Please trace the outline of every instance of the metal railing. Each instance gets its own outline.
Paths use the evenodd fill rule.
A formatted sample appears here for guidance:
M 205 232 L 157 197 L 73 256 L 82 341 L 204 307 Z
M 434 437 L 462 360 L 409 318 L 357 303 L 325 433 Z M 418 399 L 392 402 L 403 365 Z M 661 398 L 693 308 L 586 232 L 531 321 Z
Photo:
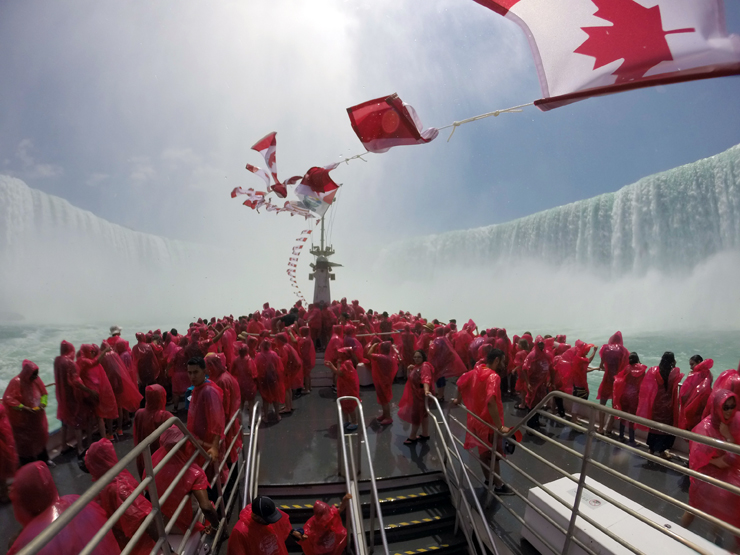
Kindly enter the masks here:
M 19 551 L 19 555 L 32 555 L 37 553 L 46 545 L 90 503 L 94 501 L 105 487 L 118 477 L 121 472 L 139 456 L 143 455 L 146 474 L 130 495 L 110 517 L 79 555 L 89 555 L 114 527 L 120 518 L 144 490 L 148 492 L 152 509 L 120 553 L 129 555 L 153 522 L 157 531 L 157 540 L 151 554 L 182 553 L 188 542 L 195 526 L 201 519 L 202 511 L 198 508 L 179 545 L 174 550 L 167 540 L 167 534 L 171 532 L 180 514 L 187 503 L 193 503 L 189 494 L 185 496 L 169 519 L 162 514 L 161 506 L 170 497 L 179 481 L 193 462 L 201 455 L 206 461 L 202 468 L 206 471 L 211 464 L 210 456 L 188 430 L 185 424 L 178 417 L 171 417 L 124 456 L 85 492 L 64 512 L 25 547 Z M 220 476 L 232 450 L 242 432 L 241 411 L 235 411 L 224 432 L 226 437 L 233 425 L 239 427 L 230 444 L 224 451 L 223 459 L 209 485 L 216 488 L 218 496 L 215 506 L 220 518 L 211 546 L 216 550 L 228 520 L 228 516 L 239 488 L 234 487 L 228 500 L 223 497 L 224 488 Z M 158 493 L 154 478 L 187 442 L 193 446 L 195 451 L 163 494 Z M 167 430 L 173 425 L 179 428 L 184 436 L 163 458 L 157 466 L 153 468 L 151 446 Z M 243 475 L 246 464 L 240 454 L 237 462 L 230 469 L 228 483 L 234 475 L 237 485 Z M 202 533 L 197 550 L 205 543 L 206 535 Z
M 375 544 L 375 520 L 376 516 L 382 544 L 384 555 L 389 555 L 389 551 L 373 466 L 366 434 L 366 427 L 361 402 L 357 397 L 344 396 L 337 399 L 338 421 L 337 440 L 340 445 L 339 454 L 339 470 L 344 472 L 347 490 L 352 496 L 347 510 L 346 525 L 347 531 L 351 530 L 355 548 L 355 555 L 366 555 L 374 552 Z M 353 438 L 359 438 L 360 443 L 364 443 L 365 453 L 367 457 L 370 482 L 370 520 L 368 532 L 369 536 L 369 546 L 367 541 L 360 496 L 360 490 L 358 481 L 359 467 L 362 453 L 359 446 L 353 444 Z M 345 433 L 343 412 L 341 406 L 341 400 L 355 401 L 357 405 L 356 411 L 359 416 L 359 423 L 357 432 Z
M 257 495 L 258 490 L 260 458 L 261 454 L 259 448 L 259 429 L 262 421 L 263 415 L 261 408 L 262 404 L 258 399 L 253 406 L 250 422 L 250 429 L 247 443 L 243 445 L 245 464 L 245 479 L 242 498 L 242 508 L 245 508 Z
M 564 536 L 563 546 L 554 545 L 493 491 L 493 480 L 487 485 L 466 464 L 467 472 L 486 488 L 486 503 L 495 498 L 512 516 L 536 538 L 555 553 L 568 554 L 573 543 L 590 555 L 598 553 L 576 537 L 576 523 L 579 519 L 588 523 L 612 540 L 634 553 L 642 553 L 639 549 L 607 529 L 579 509 L 584 490 L 591 492 L 634 518 L 674 540 L 702 554 L 710 552 L 685 537 L 639 513 L 585 481 L 591 468 L 595 468 L 635 488 L 684 511 L 700 517 L 711 524 L 736 536 L 740 535 L 740 529 L 656 489 L 647 486 L 593 457 L 594 443 L 598 441 L 621 449 L 652 463 L 657 463 L 686 476 L 706 482 L 740 496 L 740 488 L 618 441 L 608 436 L 596 433 L 596 422 L 600 414 L 632 423 L 740 456 L 740 446 L 728 443 L 656 422 L 556 391 L 550 393 L 540 402 L 506 434 L 502 434 L 493 426 L 460 404 L 460 408 L 493 430 L 493 445 L 472 433 L 464 422 L 450 414 L 448 418 L 492 450 L 490 469 L 491 477 L 504 478 L 494 472 L 495 448 L 499 436 L 511 438 L 520 430 L 555 446 L 565 454 L 580 459 L 580 474 L 574 475 L 521 443 L 517 443 L 517 450 L 524 453 L 554 472 L 576 483 L 575 499 L 571 502 L 565 500 L 528 472 L 508 458 L 498 458 L 503 464 L 551 497 L 570 511 L 567 528 L 560 525 L 528 498 L 527 492 L 511 487 L 516 497 Z M 561 444 L 555 439 L 528 425 L 529 420 L 536 415 L 570 427 L 575 431 L 586 434 L 586 441 L 582 452 Z M 543 408 L 556 397 L 578 405 L 578 415 L 589 417 L 586 427 L 546 412 Z M 472 451 L 469 456 L 482 462 Z M 463 441 L 453 436 L 458 444 L 463 445 Z
M 494 555 L 498 555 L 498 551 L 489 525 L 471 480 L 469 469 L 463 459 L 456 443 L 457 438 L 453 435 L 437 398 L 432 395 L 427 395 L 425 404 L 426 410 L 437 432 L 434 444 L 437 451 L 438 459 L 442 463 L 447 483 L 451 490 L 457 492 L 452 497 L 457 512 L 456 524 L 461 524 L 471 553 L 476 553 L 474 546 L 474 538 L 478 545 L 479 549 L 478 553 L 486 553 L 486 541 Z M 438 415 L 431 412 L 429 404 L 438 409 Z M 475 508 L 471 507 L 470 498 L 474 501 Z

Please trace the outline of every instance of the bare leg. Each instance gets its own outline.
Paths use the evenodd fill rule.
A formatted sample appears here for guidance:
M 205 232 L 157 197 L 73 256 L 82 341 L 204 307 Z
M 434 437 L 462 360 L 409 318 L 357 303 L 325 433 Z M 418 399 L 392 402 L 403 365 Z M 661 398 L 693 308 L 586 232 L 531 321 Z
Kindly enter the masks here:
M 422 433 L 421 435 L 428 437 L 429 435 L 429 430 L 428 432 L 429 424 L 429 420 L 427 415 L 425 414 L 423 417 L 421 425 L 421 429 Z
M 75 435 L 77 443 L 77 451 L 78 455 L 82 453 L 84 450 L 83 439 L 82 430 L 80 427 L 79 429 L 75 429 Z
M 411 426 L 411 430 L 408 438 L 413 440 L 417 438 L 418 436 L 418 431 L 420 426 L 417 424 L 415 424 Z
M 123 434 L 123 423 L 124 409 L 119 407 L 118 426 L 117 431 L 117 435 L 122 436 Z
M 280 404 L 278 403 L 273 403 L 273 408 L 276 418 L 277 422 L 281 422 L 280 409 Z
M 387 403 L 382 405 L 382 409 L 381 420 L 386 420 L 391 418 L 390 411 L 390 403 Z
M 684 512 L 681 519 L 681 526 L 685 528 L 688 528 L 692 523 L 695 517 L 696 516 L 692 513 L 688 512 Z

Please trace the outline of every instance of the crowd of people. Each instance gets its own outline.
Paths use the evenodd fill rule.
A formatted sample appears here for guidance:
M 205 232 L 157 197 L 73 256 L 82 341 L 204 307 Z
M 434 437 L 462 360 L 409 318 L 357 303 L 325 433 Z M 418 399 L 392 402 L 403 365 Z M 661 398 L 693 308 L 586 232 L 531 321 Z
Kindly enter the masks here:
M 565 335 L 509 335 L 504 328 L 481 329 L 471 320 L 459 326 L 455 320 L 444 323 L 404 311 L 391 314 L 362 309 L 358 301 L 342 301 L 277 310 L 267 304 L 248 316 L 198 319 L 181 335 L 176 329 L 135 333 L 136 343 L 132 347 L 116 325 L 99 345 L 62 342 L 54 366 L 57 418 L 61 421 L 63 446 L 74 437 L 79 463 L 96 481 L 118 462 L 112 442 L 131 424 L 136 445 L 183 409 L 187 411 L 187 428 L 207 455 L 196 457 L 161 510 L 171 518 L 182 500 L 190 495 L 212 526 L 219 521 L 209 485 L 222 461 L 225 474 L 237 458 L 242 439 L 227 425 L 240 408 L 250 412 L 259 394 L 265 422 L 294 411 L 293 400 L 310 392 L 317 351 L 324 352 L 324 364 L 334 373 L 337 396 L 360 398 L 358 367 L 364 364 L 371 372 L 380 413 L 376 420 L 381 427 L 393 424 L 394 382 L 405 382 L 395 417 L 411 425 L 405 445 L 430 440 L 425 397 L 434 395 L 444 403 L 448 379 L 456 380 L 457 396 L 450 402 L 463 404 L 479 418 L 469 415 L 465 448 L 477 447 L 487 483 L 492 478 L 497 495 L 513 493 L 501 480 L 497 461 L 505 456 L 501 436 L 509 431 L 504 422 L 503 398 L 519 398 L 517 409 L 530 412 L 554 389 L 586 401 L 590 395 L 587 373 L 596 370 L 603 372 L 596 399 L 623 412 L 732 443 L 740 443 L 740 416 L 737 412 L 740 372 L 728 369 L 713 381 L 712 360 L 696 355 L 689 361 L 691 371 L 685 381 L 672 352 L 664 353 L 658 365 L 649 369 L 624 346 L 620 331 L 600 347 L 578 340 L 569 345 Z M 35 362 L 24 360 L 19 375 L 10 381 L 0 406 L 0 497 L 7 499 L 7 481 L 14 477 L 10 496 L 19 522 L 25 527 L 10 552 L 23 546 L 49 521 L 50 507 L 68 507 L 71 499 L 49 493 L 31 500 L 23 491 L 51 481 L 46 408 L 48 395 Z M 309 554 L 311 543 L 332 529 L 336 550 L 320 553 L 341 553 L 338 508 L 317 504 L 312 525 L 295 532 L 267 497 L 260 500 L 243 511 L 229 541 L 229 554 L 249 553 L 251 542 L 271 529 L 280 544 L 292 533 Z M 690 449 L 690 468 L 740 486 L 740 461 L 724 452 L 692 441 Z M 710 484 L 691 478 L 690 504 L 740 527 L 737 497 Z M 97 521 L 114 513 L 138 484 L 137 478 L 124 471 L 100 493 Z M 129 507 L 112 532 L 112 541 L 123 547 L 152 508 L 143 496 Z M 193 450 L 180 449 L 156 477 L 157 490 L 162 494 L 188 461 Z M 646 443 L 651 454 L 669 459 L 675 437 L 662 427 L 649 429 Z M 184 435 L 173 425 L 152 446 L 154 465 L 163 460 Z M 357 430 L 357 401 L 345 398 L 341 403 L 347 434 Z M 556 398 L 551 409 L 561 417 L 579 418 L 578 403 Z M 635 444 L 635 424 L 619 420 L 619 439 Z M 157 535 L 154 528 L 138 540 L 136 553 L 149 552 Z M 175 528 L 184 532 L 193 516 L 191 505 L 178 516 Z M 610 435 L 613 421 L 604 421 L 602 412 L 597 432 Z M 537 414 L 527 422 L 532 429 L 541 427 Z M 488 474 L 494 449 L 497 453 L 493 477 Z M 136 461 L 140 479 L 145 475 L 144 460 Z M 597 352 L 601 361 L 597 368 L 590 366 Z M 204 472 L 202 466 L 208 457 L 212 462 Z M 196 529 L 210 534 L 211 525 Z M 165 408 L 170 398 L 172 413 Z

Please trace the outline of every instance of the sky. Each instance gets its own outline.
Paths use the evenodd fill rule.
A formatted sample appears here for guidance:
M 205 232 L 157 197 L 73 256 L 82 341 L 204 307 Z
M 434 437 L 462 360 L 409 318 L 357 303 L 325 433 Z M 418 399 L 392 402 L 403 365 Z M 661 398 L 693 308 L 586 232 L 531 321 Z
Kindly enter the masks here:
M 238 244 L 252 249 L 255 267 L 265 281 L 282 280 L 292 241 L 306 225 L 297 218 L 255 213 L 228 196 L 233 186 L 260 187 L 263 182 L 243 169 L 246 163 L 265 164 L 249 147 L 268 132 L 277 131 L 277 162 L 281 178 L 298 174 L 364 151 L 348 122 L 346 107 L 395 92 L 414 107 L 425 125 L 439 127 L 474 115 L 533 101 L 541 96 L 530 47 L 519 27 L 470 0 L 315 0 L 311 2 L 165 0 L 153 3 L 33 0 L 0 4 L 0 174 L 15 176 L 34 188 L 58 196 L 105 219 L 139 231 L 223 247 Z M 448 143 L 446 132 L 430 145 L 398 148 L 341 166 L 331 174 L 343 186 L 331 215 L 331 240 L 338 252 L 360 253 L 408 237 L 495 224 L 621 188 L 645 176 L 710 156 L 740 143 L 740 79 L 733 77 L 649 89 L 588 100 L 545 113 L 534 108 L 461 126 Z M 728 30 L 740 34 L 740 2 L 726 2 Z

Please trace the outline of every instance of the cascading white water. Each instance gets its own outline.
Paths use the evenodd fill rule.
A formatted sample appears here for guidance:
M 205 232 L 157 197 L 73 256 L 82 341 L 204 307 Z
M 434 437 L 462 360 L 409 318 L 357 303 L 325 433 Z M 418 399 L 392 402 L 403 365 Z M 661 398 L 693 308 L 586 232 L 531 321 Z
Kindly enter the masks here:
M 700 161 L 644 178 L 617 191 L 541 212 L 503 224 L 410 239 L 393 244 L 381 254 L 379 264 L 382 269 L 401 279 L 433 273 L 439 268 L 453 266 L 465 267 L 531 260 L 557 267 L 574 266 L 607 276 L 642 275 L 651 270 L 687 271 L 715 254 L 740 249 L 740 144 L 722 153 Z
M 63 319 L 92 318 L 112 313 L 126 313 L 131 300 L 139 298 L 144 306 L 150 300 L 168 293 L 177 275 L 183 276 L 188 260 L 205 253 L 200 246 L 134 231 L 107 221 L 72 205 L 63 199 L 32 189 L 19 179 L 0 175 L 0 276 L 2 283 L 0 290 L 0 311 L 17 313 L 27 317 Z

